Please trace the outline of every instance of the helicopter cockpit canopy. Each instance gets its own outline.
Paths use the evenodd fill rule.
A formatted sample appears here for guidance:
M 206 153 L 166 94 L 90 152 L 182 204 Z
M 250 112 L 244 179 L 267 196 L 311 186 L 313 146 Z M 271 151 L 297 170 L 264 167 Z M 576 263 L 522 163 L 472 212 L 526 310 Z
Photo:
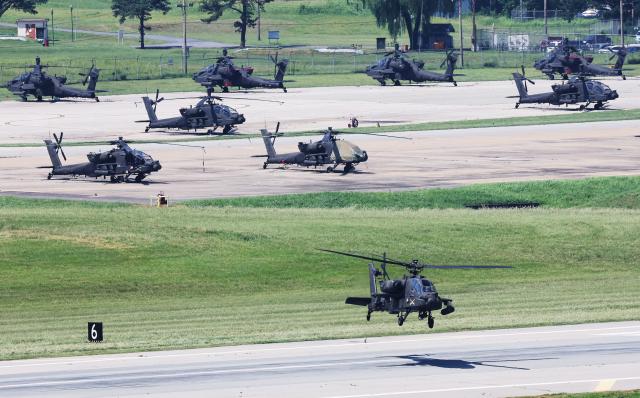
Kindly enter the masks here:
M 356 145 L 349 142 L 345 140 L 336 140 L 335 142 L 336 150 L 340 158 L 345 162 L 350 163 L 355 163 L 367 161 L 368 157 L 366 151 L 361 150 L 361 148 Z

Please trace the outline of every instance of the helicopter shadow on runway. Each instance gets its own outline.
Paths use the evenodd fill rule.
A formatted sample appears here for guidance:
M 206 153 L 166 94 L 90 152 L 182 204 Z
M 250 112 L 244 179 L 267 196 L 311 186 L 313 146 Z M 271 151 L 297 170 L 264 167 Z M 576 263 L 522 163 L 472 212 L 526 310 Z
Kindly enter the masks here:
M 408 366 L 429 366 L 450 369 L 474 369 L 479 366 L 503 368 L 517 370 L 532 370 L 529 368 L 510 366 L 496 364 L 498 363 L 532 361 L 547 360 L 558 359 L 556 358 L 528 358 L 504 360 L 480 361 L 468 361 L 460 359 L 446 359 L 432 358 L 427 354 L 423 355 L 416 355 L 396 356 L 395 358 L 410 360 L 411 362 L 395 365 L 388 365 L 389 367 Z
M 271 170 L 294 172 L 312 173 L 321 174 L 325 174 L 343 176 L 350 174 L 375 175 L 375 173 L 367 170 L 352 170 L 345 173 L 344 171 L 336 170 L 332 172 L 327 173 L 325 169 L 321 168 L 308 168 L 290 167 L 292 168 L 284 167 L 280 167 L 276 168 L 272 168 Z
M 536 110 L 544 112 L 556 111 L 573 112 L 587 112 L 596 111 L 596 109 L 590 108 L 585 108 L 581 109 L 580 107 L 556 107 L 530 106 L 526 106 L 519 109 L 527 109 Z M 598 112 L 605 111 L 618 111 L 623 109 L 618 108 L 614 108 L 606 106 L 602 106 L 604 107 L 597 109 Z
M 112 182 L 107 179 L 88 179 L 80 177 L 58 177 L 49 181 L 65 181 L 63 182 L 72 181 L 75 183 L 89 183 L 93 184 L 97 183 L 107 185 L 123 184 L 148 185 L 163 185 L 170 184 L 172 181 L 158 181 L 144 180 L 140 182 L 135 182 L 131 181 L 127 182 Z M 43 177 L 43 181 L 47 181 L 47 179 Z

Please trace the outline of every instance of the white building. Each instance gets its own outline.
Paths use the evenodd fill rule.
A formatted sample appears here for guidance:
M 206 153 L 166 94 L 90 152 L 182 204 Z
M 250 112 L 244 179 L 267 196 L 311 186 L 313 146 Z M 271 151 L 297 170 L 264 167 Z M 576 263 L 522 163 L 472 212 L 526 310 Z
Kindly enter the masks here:
M 20 19 L 16 21 L 17 27 L 17 36 L 42 42 L 48 42 L 48 19 Z

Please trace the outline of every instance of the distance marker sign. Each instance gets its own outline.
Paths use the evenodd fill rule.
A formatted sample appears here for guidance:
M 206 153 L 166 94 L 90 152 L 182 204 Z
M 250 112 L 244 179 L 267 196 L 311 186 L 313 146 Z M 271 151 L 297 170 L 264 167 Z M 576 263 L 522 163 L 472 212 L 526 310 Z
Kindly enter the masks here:
M 103 323 L 101 322 L 88 322 L 88 341 L 91 342 L 102 342 L 103 340 Z

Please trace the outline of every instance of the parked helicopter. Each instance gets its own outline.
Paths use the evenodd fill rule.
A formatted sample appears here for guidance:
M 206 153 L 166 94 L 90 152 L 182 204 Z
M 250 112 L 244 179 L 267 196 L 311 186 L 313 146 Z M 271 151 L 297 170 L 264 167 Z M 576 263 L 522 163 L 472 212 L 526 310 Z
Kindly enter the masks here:
M 447 52 L 445 58 L 439 67 L 442 68 L 446 63 L 446 70 L 444 74 L 433 72 L 423 70 L 425 62 L 417 60 L 408 60 L 398 48 L 396 43 L 396 49 L 381 60 L 376 64 L 369 66 L 366 71 L 366 74 L 376 80 L 382 85 L 386 85 L 386 80 L 392 80 L 395 86 L 399 86 L 401 80 L 406 80 L 416 82 L 424 82 L 428 81 L 441 82 L 450 82 L 457 86 L 454 76 L 460 76 L 453 73 L 457 62 L 457 56 L 452 50 Z
M 54 132 L 55 142 L 44 140 L 52 165 L 41 167 L 53 169 L 47 174 L 47 180 L 56 175 L 64 175 L 109 178 L 111 182 L 130 182 L 129 177 L 135 175 L 134 182 L 140 182 L 150 174 L 161 169 L 160 162 L 153 159 L 145 153 L 131 148 L 121 136 L 115 141 L 109 143 L 117 147 L 101 154 L 92 152 L 87 154 L 88 162 L 69 165 L 62 165 L 58 153 L 60 153 L 66 162 L 66 156 L 62 148 L 63 133 L 61 131 L 59 139 Z
M 337 139 L 336 136 L 340 132 L 335 131 L 330 127 L 325 131 L 322 139 L 318 141 L 306 143 L 298 142 L 298 152 L 279 154 L 276 151 L 274 146 L 276 138 L 283 135 L 279 131 L 280 123 L 278 123 L 274 133 L 270 133 L 265 129 L 260 130 L 267 151 L 267 155 L 259 155 L 255 157 L 268 157 L 262 166 L 265 170 L 269 164 L 294 165 L 309 167 L 326 166 L 326 172 L 333 172 L 338 165 L 344 164 L 344 174 L 354 170 L 356 165 L 368 160 L 367 152 L 362 150 L 357 146 L 345 140 Z
M 86 74 L 79 74 L 84 77 L 82 84 L 84 85 L 88 84 L 87 90 L 80 89 L 66 86 L 67 78 L 64 76 L 50 76 L 42 70 L 40 58 L 36 57 L 36 63 L 33 67 L 32 71 L 26 72 L 6 83 L 5 87 L 15 95 L 19 96 L 23 101 L 27 101 L 29 95 L 34 96 L 38 101 L 42 101 L 44 96 L 51 97 L 55 101 L 61 98 L 92 98 L 99 102 L 99 98 L 95 95 L 101 90 L 95 90 L 99 75 L 99 70 L 93 65 Z
M 158 119 L 156 112 L 157 104 L 163 101 L 164 97 L 159 98 L 159 90 L 157 90 L 155 100 L 152 101 L 148 96 L 142 97 L 149 120 L 136 121 L 149 123 L 144 132 L 148 132 L 151 129 L 164 129 L 195 130 L 209 128 L 206 134 L 215 134 L 215 130 L 219 127 L 223 127 L 222 134 L 229 134 L 235 132 L 235 126 L 245 122 L 245 117 L 234 109 L 228 106 L 216 103 L 215 100 L 221 101 L 222 98 L 209 95 L 202 97 L 194 107 L 180 108 L 180 116 L 163 119 Z
M 514 105 L 517 109 L 521 103 L 531 103 L 557 105 L 565 105 L 581 103 L 580 110 L 587 108 L 591 103 L 595 103 L 594 108 L 597 110 L 603 108 L 606 102 L 614 100 L 619 97 L 618 93 L 602 82 L 594 80 L 590 80 L 581 75 L 572 77 L 565 83 L 552 85 L 552 92 L 541 93 L 537 94 L 529 94 L 526 82 L 533 84 L 536 83 L 525 77 L 523 67 L 522 74 L 513 72 L 513 76 L 519 95 L 515 97 L 519 101 Z
M 370 297 L 349 297 L 345 300 L 345 304 L 349 304 L 368 307 L 366 318 L 369 322 L 372 313 L 378 311 L 396 315 L 398 324 L 401 327 L 411 313 L 417 313 L 419 320 L 427 319 L 428 328 L 433 328 L 435 323 L 432 312 L 438 310 L 444 316 L 454 312 L 453 300 L 439 296 L 434 284 L 420 274 L 425 268 L 438 269 L 494 269 L 513 268 L 509 266 L 443 265 L 424 264 L 415 259 L 410 262 L 399 261 L 387 258 L 386 253 L 381 257 L 360 255 L 352 253 L 324 249 L 320 251 L 373 261 L 369 265 L 369 275 Z M 386 269 L 386 265 L 397 265 L 405 268 L 409 274 L 399 279 L 391 279 Z M 374 262 L 380 262 L 380 270 L 376 269 Z
M 287 92 L 283 79 L 287 69 L 288 61 L 287 59 L 277 62 L 277 57 L 270 57 L 276 66 L 276 70 L 273 80 L 253 76 L 253 67 L 246 67 L 236 68 L 231 57 L 227 55 L 226 48 L 223 51 L 223 57 L 218 58 L 216 63 L 204 68 L 193 75 L 193 80 L 197 82 L 211 90 L 213 90 L 215 86 L 219 86 L 223 92 L 228 92 L 229 86 L 235 86 L 243 88 L 255 88 L 257 87 L 275 89 L 281 89 L 285 92 Z
M 625 81 L 626 77 L 622 70 L 627 54 L 627 49 L 623 47 L 616 51 L 609 49 L 613 54 L 609 57 L 610 62 L 613 58 L 617 58 L 613 68 L 592 63 L 594 57 L 585 57 L 579 54 L 575 48 L 566 44 L 565 42 L 551 52 L 544 58 L 535 62 L 534 67 L 539 70 L 550 79 L 553 80 L 556 74 L 560 75 L 563 79 L 568 79 L 569 75 L 578 73 L 584 76 L 621 76 Z

